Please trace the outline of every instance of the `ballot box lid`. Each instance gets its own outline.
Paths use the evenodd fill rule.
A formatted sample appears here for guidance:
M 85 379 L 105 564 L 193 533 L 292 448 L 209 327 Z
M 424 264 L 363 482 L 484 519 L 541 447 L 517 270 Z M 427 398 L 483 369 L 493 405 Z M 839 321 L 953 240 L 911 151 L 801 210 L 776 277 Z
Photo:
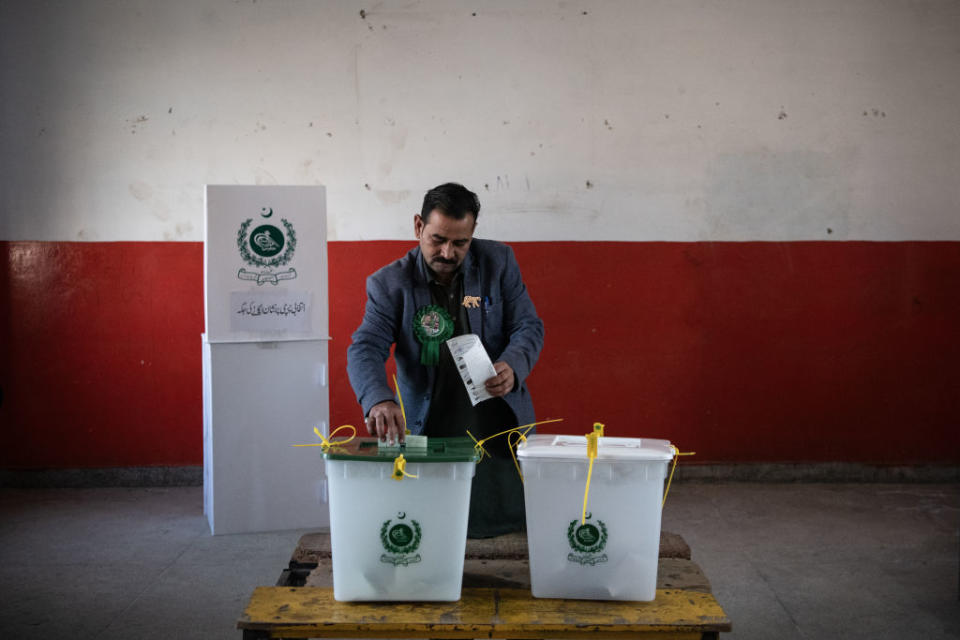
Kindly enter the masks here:
M 608 461 L 640 462 L 649 461 L 670 461 L 674 456 L 674 450 L 668 440 L 648 438 L 600 437 L 598 441 L 597 459 Z M 517 455 L 521 458 L 529 458 L 567 460 L 587 460 L 587 443 L 586 436 L 536 434 L 527 438 L 518 448 Z
M 324 448 L 323 457 L 329 460 L 376 462 L 392 463 L 401 453 L 407 462 L 432 463 L 475 462 L 479 460 L 479 455 L 472 440 L 466 437 L 438 438 L 427 438 L 426 447 L 396 446 L 381 446 L 377 438 L 355 438 L 343 444 L 332 441 L 331 446 Z

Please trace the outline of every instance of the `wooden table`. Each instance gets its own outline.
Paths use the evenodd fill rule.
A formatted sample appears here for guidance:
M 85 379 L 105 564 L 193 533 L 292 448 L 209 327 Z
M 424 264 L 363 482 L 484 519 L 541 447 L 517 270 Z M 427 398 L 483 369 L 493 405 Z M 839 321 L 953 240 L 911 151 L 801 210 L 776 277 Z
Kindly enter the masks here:
M 329 533 L 304 534 L 275 587 L 257 587 L 237 624 L 245 640 L 268 638 L 520 638 L 632 638 L 688 639 L 717 638 L 720 632 L 731 631 L 731 622 L 712 595 L 709 580 L 691 559 L 690 548 L 679 535 L 664 532 L 661 537 L 656 600 L 650 603 L 532 598 L 530 591 L 526 537 L 522 534 L 510 534 L 488 540 L 467 540 L 461 600 L 450 603 L 350 603 L 333 600 L 332 573 Z
M 522 639 L 543 638 L 650 638 L 678 640 L 717 638 L 719 633 L 732 630 L 730 622 L 712 594 L 674 589 L 658 589 L 656 600 L 650 603 L 547 599 L 533 598 L 527 589 L 464 588 L 460 601 L 449 603 L 351 603 L 334 601 L 331 587 L 257 587 L 237 625 L 242 630 L 244 640 L 267 638 L 510 638 Z

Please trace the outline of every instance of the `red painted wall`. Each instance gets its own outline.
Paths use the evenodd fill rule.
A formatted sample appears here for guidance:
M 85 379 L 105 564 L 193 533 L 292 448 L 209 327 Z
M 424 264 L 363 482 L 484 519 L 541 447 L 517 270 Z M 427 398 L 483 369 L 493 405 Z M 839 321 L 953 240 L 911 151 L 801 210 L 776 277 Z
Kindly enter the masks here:
M 4 310 L 0 336 L 0 385 L 4 391 L 0 415 L 0 466 L 10 468 L 202 464 L 202 412 L 200 336 L 203 330 L 203 272 L 202 243 L 62 243 L 0 242 L 0 302 Z
M 604 421 L 610 435 L 665 437 L 698 454 L 697 462 L 830 461 L 881 463 L 959 463 L 960 455 L 960 242 L 634 243 L 546 242 L 513 244 L 533 298 L 546 325 L 546 345 L 529 384 L 540 416 L 566 418 L 549 431 L 583 433 L 594 420 Z M 200 336 L 203 326 L 201 243 L 60 243 L 4 242 L 0 244 L 0 465 L 4 468 L 75 467 L 201 464 Z M 330 244 L 332 424 L 358 423 L 360 416 L 344 372 L 349 337 L 362 315 L 365 275 L 405 252 L 411 242 L 334 242 Z

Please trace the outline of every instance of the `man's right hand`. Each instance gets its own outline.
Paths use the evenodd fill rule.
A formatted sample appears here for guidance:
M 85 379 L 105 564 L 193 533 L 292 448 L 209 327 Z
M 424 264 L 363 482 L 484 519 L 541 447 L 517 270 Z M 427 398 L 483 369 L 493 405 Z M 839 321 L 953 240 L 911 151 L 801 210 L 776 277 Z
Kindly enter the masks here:
M 381 441 L 385 441 L 391 444 L 404 442 L 405 423 L 401 409 L 395 402 L 389 400 L 374 405 L 370 410 L 366 419 L 366 426 L 370 435 L 378 437 Z

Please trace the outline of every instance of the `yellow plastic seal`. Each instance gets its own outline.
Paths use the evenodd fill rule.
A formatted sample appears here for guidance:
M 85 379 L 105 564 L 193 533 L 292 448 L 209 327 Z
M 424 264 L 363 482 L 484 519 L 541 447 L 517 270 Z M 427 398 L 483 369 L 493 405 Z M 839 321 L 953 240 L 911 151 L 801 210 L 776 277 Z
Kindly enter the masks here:
M 601 423 L 594 423 L 594 430 L 586 436 L 588 464 L 588 471 L 583 502 L 583 507 L 581 520 L 581 524 L 585 523 L 590 485 L 591 481 L 593 464 L 598 455 L 599 438 L 603 435 L 604 425 Z
M 348 443 L 356 437 L 356 428 L 352 425 L 342 425 L 334 430 L 330 435 L 328 440 L 316 426 L 313 431 L 320 439 L 321 443 L 301 444 L 295 444 L 291 446 L 300 447 L 321 446 L 325 451 L 332 447 Z M 342 429 L 348 429 L 352 431 L 352 435 L 345 439 L 333 441 L 333 437 Z
M 407 473 L 405 469 L 406 465 L 406 461 L 402 454 L 400 454 L 394 460 L 394 465 L 391 476 L 393 480 L 400 481 L 405 477 L 416 478 L 419 476 Z
M 393 379 L 399 405 L 404 422 L 405 428 L 405 435 L 412 435 L 410 430 L 407 425 L 407 423 L 403 401 L 396 375 L 393 375 Z
M 678 460 L 680 456 L 691 456 L 697 454 L 694 452 L 680 452 L 678 448 L 671 444 L 670 446 L 674 454 L 671 470 L 664 493 L 663 500 L 661 506 L 662 509 L 665 504 L 666 500 L 672 481 L 673 476 L 677 466 Z
M 480 457 L 478 462 L 483 460 L 484 457 L 491 457 L 489 453 L 484 449 L 483 444 L 492 439 L 506 434 L 508 441 L 508 446 L 515 466 L 522 483 L 523 481 L 523 476 L 515 454 L 516 447 L 521 441 L 525 441 L 527 433 L 536 426 L 544 424 L 559 422 L 564 419 L 549 419 L 523 425 L 502 431 L 482 439 L 478 440 L 470 433 L 469 429 L 465 430 L 467 434 L 475 443 L 474 447 Z M 510 440 L 511 436 L 516 436 L 515 441 Z

